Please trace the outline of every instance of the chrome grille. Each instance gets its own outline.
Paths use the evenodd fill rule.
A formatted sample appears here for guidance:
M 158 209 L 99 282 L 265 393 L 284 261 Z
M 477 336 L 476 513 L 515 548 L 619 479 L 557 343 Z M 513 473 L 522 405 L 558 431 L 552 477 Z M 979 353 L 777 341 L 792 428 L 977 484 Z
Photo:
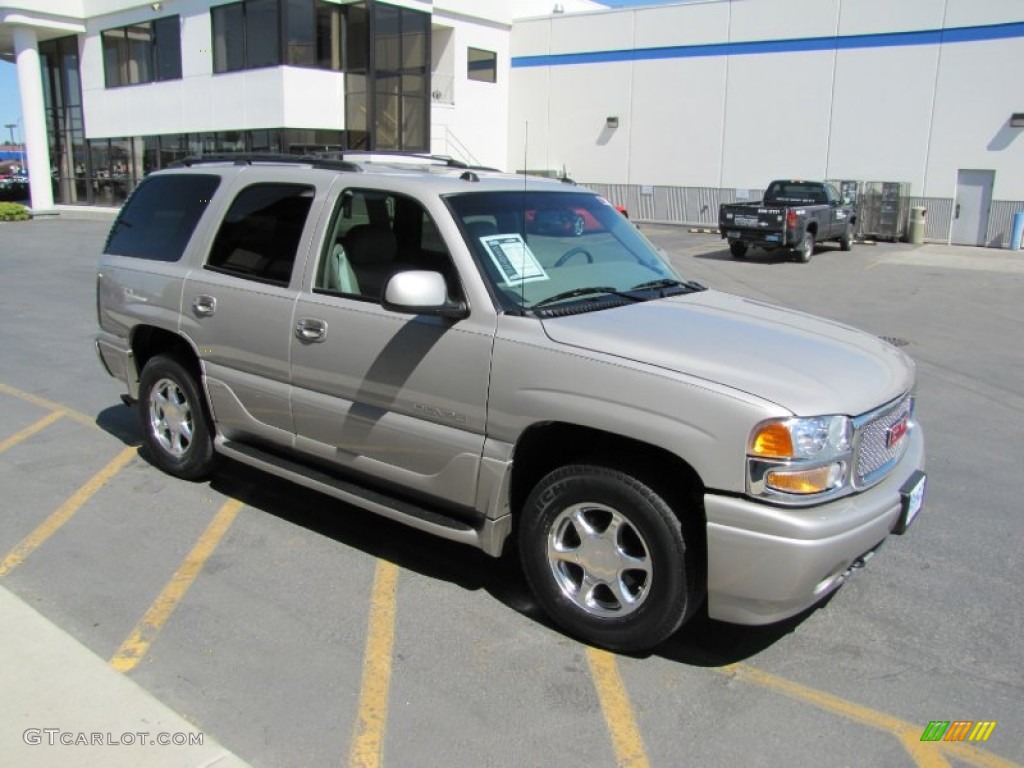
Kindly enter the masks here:
M 912 428 L 913 404 L 913 396 L 907 395 L 898 401 L 854 420 L 855 428 L 856 471 L 854 480 L 856 487 L 864 487 L 880 480 L 901 458 L 909 443 L 909 432 Z M 891 428 L 902 420 L 905 415 L 908 419 L 908 434 L 903 436 L 894 446 L 887 445 L 887 436 Z

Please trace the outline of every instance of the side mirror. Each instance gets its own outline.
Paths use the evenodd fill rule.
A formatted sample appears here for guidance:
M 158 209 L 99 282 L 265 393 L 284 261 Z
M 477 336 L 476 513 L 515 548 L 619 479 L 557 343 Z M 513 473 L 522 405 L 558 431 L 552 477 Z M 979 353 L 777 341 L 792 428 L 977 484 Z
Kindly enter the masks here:
M 432 315 L 453 319 L 460 319 L 468 315 L 468 309 L 464 302 L 449 302 L 447 295 L 447 288 L 444 277 L 438 272 L 419 270 L 409 270 L 396 273 L 389 278 L 385 287 L 381 304 L 387 310 L 408 314 Z

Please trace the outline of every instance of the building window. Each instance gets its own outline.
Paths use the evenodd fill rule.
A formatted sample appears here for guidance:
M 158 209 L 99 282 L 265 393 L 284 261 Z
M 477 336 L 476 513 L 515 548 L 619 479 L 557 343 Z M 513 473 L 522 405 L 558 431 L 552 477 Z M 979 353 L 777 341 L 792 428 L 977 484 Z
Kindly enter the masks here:
M 342 43 L 344 23 L 344 9 L 335 3 L 324 0 L 245 0 L 212 8 L 214 71 L 218 73 L 282 65 L 340 70 L 342 63 Z
M 176 15 L 149 22 L 144 22 L 101 32 L 106 84 L 108 88 L 181 78 L 180 18 Z
M 483 82 L 496 83 L 497 77 L 497 58 L 495 52 L 469 47 L 468 52 L 468 70 L 467 75 L 469 79 Z

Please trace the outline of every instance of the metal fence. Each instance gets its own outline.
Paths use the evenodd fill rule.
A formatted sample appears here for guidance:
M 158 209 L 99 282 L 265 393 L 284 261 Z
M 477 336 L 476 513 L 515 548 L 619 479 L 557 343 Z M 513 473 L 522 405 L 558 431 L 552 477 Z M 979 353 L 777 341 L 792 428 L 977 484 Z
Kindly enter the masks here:
M 719 204 L 730 202 L 758 201 L 763 191 L 752 189 L 660 186 L 617 184 L 585 183 L 614 204 L 626 207 L 631 218 L 641 222 L 675 224 L 688 226 L 717 228 Z M 924 236 L 927 240 L 945 242 L 949 240 L 953 211 L 953 199 L 947 198 L 909 196 L 905 199 L 907 207 L 919 206 L 926 208 Z M 1024 201 L 992 201 L 985 245 L 994 248 L 1009 248 L 1014 214 L 1024 209 Z

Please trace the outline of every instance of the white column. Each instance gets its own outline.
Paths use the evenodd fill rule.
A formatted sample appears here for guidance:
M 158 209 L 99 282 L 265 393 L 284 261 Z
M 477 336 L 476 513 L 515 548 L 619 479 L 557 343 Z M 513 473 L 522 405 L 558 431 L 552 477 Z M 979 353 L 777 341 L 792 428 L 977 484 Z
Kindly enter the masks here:
M 31 203 L 33 210 L 51 210 L 54 206 L 49 148 L 46 127 L 43 92 L 37 35 L 33 28 L 16 25 L 13 29 L 23 123 L 23 136 L 28 162 Z

